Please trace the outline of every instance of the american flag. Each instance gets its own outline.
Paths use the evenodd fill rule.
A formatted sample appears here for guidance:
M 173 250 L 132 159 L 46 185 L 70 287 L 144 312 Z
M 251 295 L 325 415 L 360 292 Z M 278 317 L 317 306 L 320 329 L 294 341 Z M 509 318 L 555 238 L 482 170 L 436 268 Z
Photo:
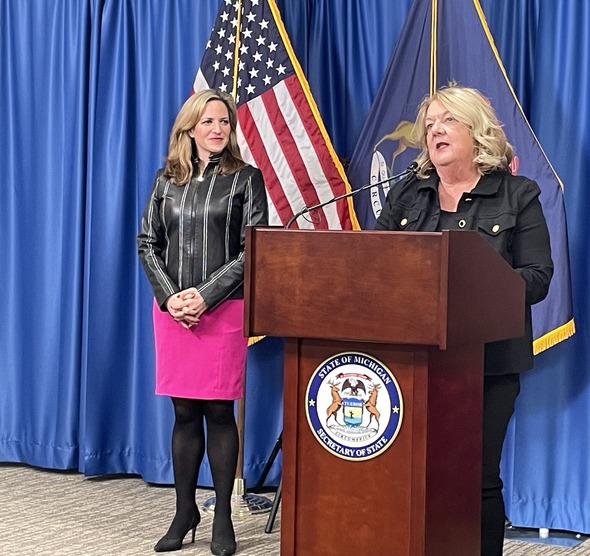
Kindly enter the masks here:
M 350 190 L 344 170 L 335 152 L 322 121 L 301 68 L 295 56 L 274 0 L 223 0 L 193 85 L 194 92 L 210 87 L 233 95 L 238 107 L 239 130 L 238 137 L 243 158 L 262 171 L 266 184 L 271 225 L 286 225 L 295 214 L 305 208 L 325 202 Z M 297 219 L 290 227 L 324 229 L 350 229 L 359 227 L 349 198 L 328 205 Z

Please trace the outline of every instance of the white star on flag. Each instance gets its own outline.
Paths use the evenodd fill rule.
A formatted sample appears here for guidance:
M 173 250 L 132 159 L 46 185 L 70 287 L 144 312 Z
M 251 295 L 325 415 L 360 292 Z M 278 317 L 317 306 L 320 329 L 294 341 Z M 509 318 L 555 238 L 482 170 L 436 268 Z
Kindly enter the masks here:
M 231 93 L 237 103 L 239 124 L 238 136 L 242 155 L 247 162 L 261 169 L 268 190 L 270 225 L 286 225 L 292 216 L 304 208 L 326 202 L 351 190 L 344 170 L 334 150 L 304 75 L 294 54 L 274 0 L 226 0 L 222 4 L 193 85 L 195 91 L 212 88 Z M 327 205 L 298 219 L 291 227 L 323 229 L 350 229 L 359 227 L 349 198 Z

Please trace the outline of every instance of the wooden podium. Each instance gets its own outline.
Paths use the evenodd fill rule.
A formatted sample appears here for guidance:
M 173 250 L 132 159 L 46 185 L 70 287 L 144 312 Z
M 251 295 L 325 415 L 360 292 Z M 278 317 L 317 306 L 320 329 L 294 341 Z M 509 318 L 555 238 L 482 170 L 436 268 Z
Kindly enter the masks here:
M 248 229 L 245 274 L 245 331 L 248 336 L 270 335 L 286 338 L 285 353 L 281 543 L 281 556 L 358 556 L 370 553 L 391 556 L 480 556 L 482 374 L 484 343 L 524 334 L 524 280 L 473 231 L 455 231 L 428 233 L 288 230 L 262 227 Z M 322 364 L 339 353 L 362 353 L 381 362 L 392 373 L 404 399 L 399 429 L 389 447 L 370 459 L 355 460 L 334 454 L 319 439 L 308 414 L 310 381 Z M 331 423 L 343 419 L 336 414 Z

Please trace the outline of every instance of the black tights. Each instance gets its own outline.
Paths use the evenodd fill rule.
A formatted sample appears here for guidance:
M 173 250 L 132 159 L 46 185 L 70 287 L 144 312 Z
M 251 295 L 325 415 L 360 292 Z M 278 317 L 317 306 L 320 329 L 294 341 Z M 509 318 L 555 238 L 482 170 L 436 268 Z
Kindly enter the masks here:
M 178 537 L 185 533 L 194 516 L 199 512 L 194 498 L 199 470 L 206 448 L 211 470 L 215 495 L 215 516 L 213 526 L 213 539 L 219 542 L 231 542 L 235 539 L 231 519 L 231 499 L 237 464 L 239 440 L 234 414 L 234 402 L 230 400 L 201 400 L 178 398 L 172 398 L 175 414 L 175 421 L 172 436 L 172 457 L 176 498 L 176 514 L 168 532 L 171 537 Z M 204 422 L 207 427 L 206 440 Z
M 484 377 L 483 449 L 482 506 L 481 556 L 502 556 L 505 522 L 505 508 L 502 493 L 503 484 L 500 475 L 500 463 L 503 445 L 509 421 L 514 411 L 515 401 L 520 389 L 520 380 L 518 374 Z

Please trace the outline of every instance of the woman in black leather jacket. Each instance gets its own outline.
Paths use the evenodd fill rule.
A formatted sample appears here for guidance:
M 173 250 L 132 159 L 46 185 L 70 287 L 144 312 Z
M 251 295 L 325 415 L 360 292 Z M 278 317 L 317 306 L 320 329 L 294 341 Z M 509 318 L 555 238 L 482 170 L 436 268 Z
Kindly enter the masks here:
M 507 428 L 520 387 L 519 373 L 533 367 L 531 305 L 546 298 L 553 271 L 548 231 L 539 199 L 540 189 L 534 181 L 514 174 L 519 163 L 488 100 L 474 89 L 451 85 L 439 90 L 424 100 L 419 108 L 415 126 L 422 150 L 416 161 L 418 165 L 418 174 L 391 188 L 375 229 L 406 231 L 439 231 L 445 229 L 461 229 L 476 230 L 520 275 L 526 283 L 525 332 L 524 337 L 487 344 L 485 349 L 484 384 L 482 514 L 482 556 L 501 556 L 505 521 L 505 513 L 500 474 L 500 459 Z
M 195 499 L 196 481 L 206 448 L 216 497 L 211 546 L 212 554 L 228 556 L 236 552 L 236 544 L 230 505 L 238 454 L 238 433 L 234 416 L 234 401 L 243 395 L 243 376 L 247 345 L 243 332 L 243 270 L 246 225 L 267 225 L 268 217 L 267 199 L 261 172 L 242 161 L 236 137 L 237 117 L 235 105 L 229 95 L 206 89 L 191 96 L 180 109 L 171 131 L 166 166 L 157 172 L 150 196 L 145 207 L 137 240 L 139 256 L 154 293 L 153 315 L 156 352 L 156 394 L 170 396 L 174 406 L 175 420 L 172 436 L 172 458 L 176 496 L 176 513 L 167 532 L 154 547 L 156 552 L 179 550 L 187 532 L 191 530 L 193 543 L 200 515 Z

